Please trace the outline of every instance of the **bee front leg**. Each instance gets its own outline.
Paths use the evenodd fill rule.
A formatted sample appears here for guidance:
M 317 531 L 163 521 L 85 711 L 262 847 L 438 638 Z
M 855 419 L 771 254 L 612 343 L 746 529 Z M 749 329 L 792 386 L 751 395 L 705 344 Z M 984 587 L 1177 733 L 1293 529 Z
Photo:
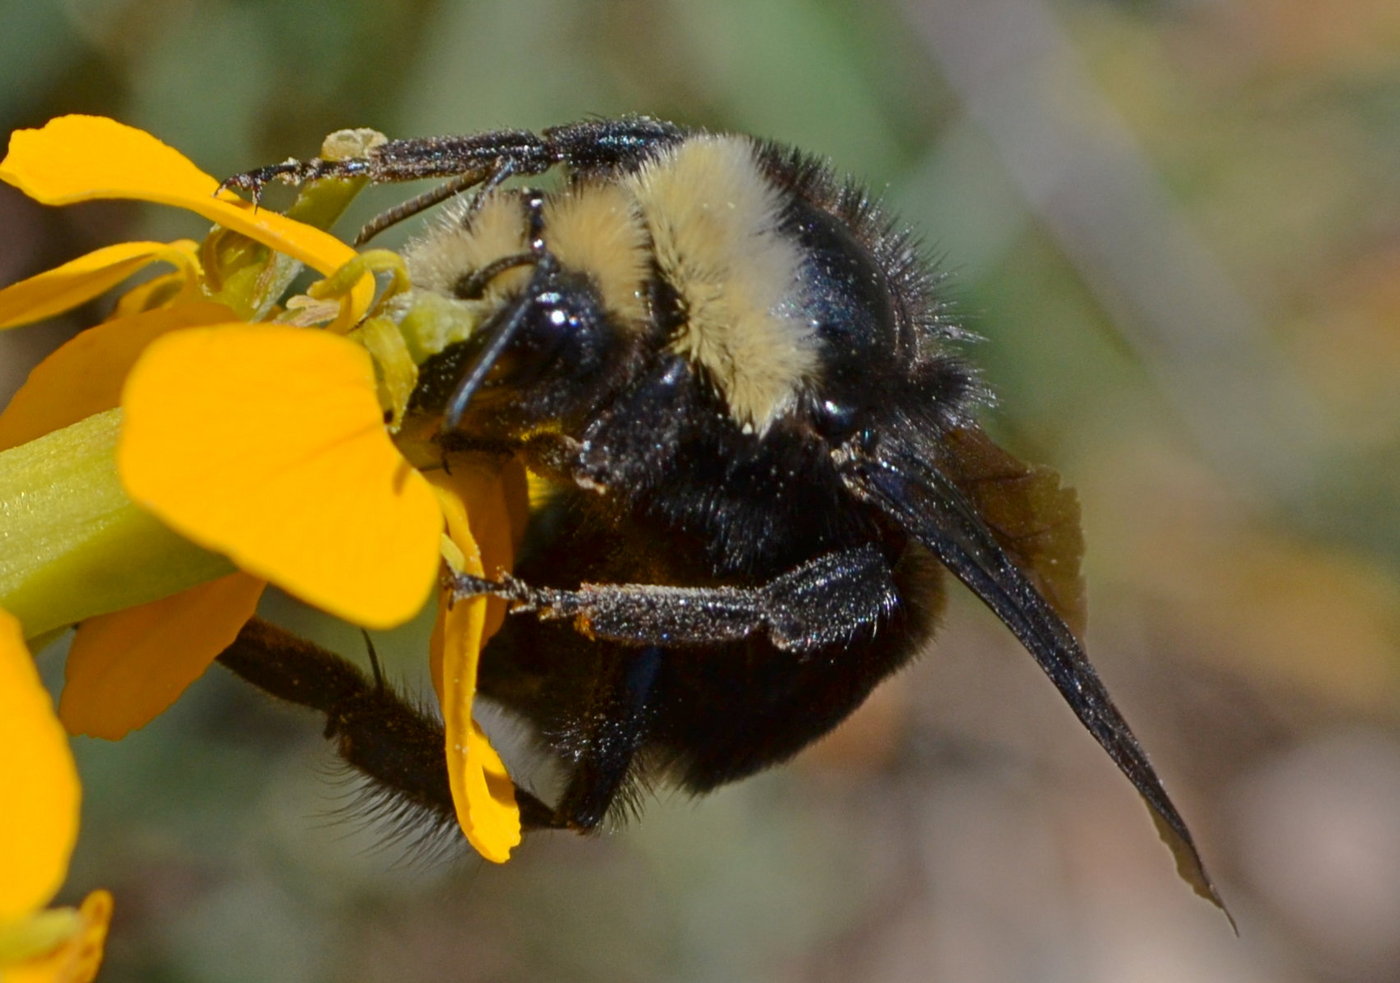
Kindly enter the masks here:
M 430 193 L 421 200 L 428 204 L 479 184 L 491 188 L 510 175 L 537 176 L 560 162 L 584 175 L 636 170 L 659 147 L 680 141 L 687 131 L 674 125 L 642 116 L 611 120 L 586 121 L 547 129 L 541 134 L 523 130 L 500 130 L 475 134 L 389 140 L 370 148 L 364 156 L 334 160 L 319 158 L 289 160 L 236 174 L 222 181 L 218 188 L 245 191 L 258 203 L 264 187 L 273 180 L 295 185 L 323 178 L 365 178 L 376 184 L 428 179 L 451 179 L 446 191 Z

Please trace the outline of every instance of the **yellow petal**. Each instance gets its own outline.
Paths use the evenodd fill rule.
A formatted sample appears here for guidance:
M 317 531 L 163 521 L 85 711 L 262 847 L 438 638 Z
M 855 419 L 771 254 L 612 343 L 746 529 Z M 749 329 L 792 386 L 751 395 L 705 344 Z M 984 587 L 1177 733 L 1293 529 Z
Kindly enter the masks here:
M 471 714 L 475 694 L 477 665 L 488 611 L 487 599 L 479 597 L 453 604 L 444 591 L 432 640 L 433 677 L 443 715 L 450 783 L 461 827 L 473 847 L 489 861 L 504 862 L 521 838 L 519 813 L 515 803 L 514 788 L 502 762 Z M 459 484 L 474 497 L 489 487 L 491 479 L 482 469 L 455 466 L 451 475 L 436 471 L 429 477 L 439 495 L 451 540 L 459 547 L 466 563 L 465 572 L 481 573 L 481 556 L 469 526 Z M 505 543 L 509 544 L 509 524 L 500 521 Z M 491 524 L 478 522 L 484 531 Z M 499 478 L 495 481 L 499 498 Z
M 446 527 L 442 537 L 442 553 L 451 569 L 480 576 L 483 571 L 481 552 L 470 530 L 466 504 L 446 471 L 431 471 L 423 473 L 437 497 Z M 481 595 L 449 606 L 450 595 L 440 590 L 433 640 L 430 650 L 430 674 L 441 708 L 449 702 L 445 676 L 443 639 L 439 637 L 444 628 L 444 620 L 450 606 L 455 608 L 454 630 L 473 632 L 477 635 L 477 648 L 487 639 L 484 629 L 487 606 L 491 599 Z M 456 654 L 463 658 L 475 658 L 474 654 L 466 655 L 464 650 Z M 449 746 L 459 742 L 449 732 Z M 474 693 L 475 675 L 473 671 L 471 681 Z
M 47 903 L 63 882 L 77 834 L 80 793 L 77 774 L 66 736 L 53 713 L 52 704 L 22 639 L 18 622 L 6 612 L 0 612 L 0 750 L 0 872 L 0 923 L 15 921 Z
M 165 710 L 234 639 L 253 614 L 266 582 L 239 572 L 148 604 L 85 620 L 74 637 L 66 667 L 66 678 L 58 714 L 68 732 L 115 740 L 140 727 Z
M 100 966 L 113 907 L 112 895 L 105 890 L 95 890 L 84 899 L 77 913 L 76 929 L 59 947 L 42 956 L 5 969 L 0 976 L 5 983 L 90 983 L 95 977 Z
M 200 301 L 112 320 L 83 331 L 44 359 L 33 371 L 0 416 L 0 450 L 17 446 L 103 411 L 118 406 L 122 384 L 136 358 L 154 338 L 178 328 L 227 322 L 234 316 L 224 305 Z
M 512 849 L 521 842 L 522 836 L 519 813 L 515 798 L 514 785 L 499 755 L 491 745 L 487 736 L 475 719 L 470 719 L 465 752 L 466 759 L 475 762 L 475 766 L 465 772 L 462 794 L 472 806 L 471 813 L 474 834 L 469 840 L 485 859 L 500 863 L 508 860 Z
M 128 242 L 101 248 L 55 268 L 0 289 L 0 330 L 44 319 L 78 306 L 98 296 L 152 262 L 163 261 L 187 270 L 197 269 L 196 245 L 187 239 L 172 243 L 148 242 Z
M 445 697 L 441 704 L 447 737 L 445 749 L 451 788 L 461 828 L 474 849 L 485 858 L 498 863 L 505 862 L 521 839 L 520 821 L 512 783 L 499 756 L 471 714 L 479 649 L 482 605 L 481 598 L 448 606 L 444 599 L 431 643 L 443 670 L 440 684 Z
M 269 325 L 228 325 L 171 332 L 151 344 L 130 374 L 124 392 L 125 428 L 118 449 L 118 471 L 131 498 L 195 543 L 230 557 L 238 567 L 272 582 L 314 606 L 368 628 L 387 628 L 404 622 L 422 607 L 437 576 L 441 517 L 433 492 L 392 445 L 384 427 L 370 358 L 361 347 L 328 332 Z
M 117 300 L 109 320 L 126 317 L 158 308 L 204 299 L 200 281 L 192 281 L 179 271 L 156 276 L 125 291 Z
M 16 130 L 11 137 L 8 156 L 0 164 L 0 178 L 43 204 L 58 205 L 103 198 L 132 198 L 182 207 L 245 235 L 329 275 L 357 255 L 353 249 L 329 234 L 266 209 L 260 209 L 228 192 L 215 193 L 218 182 L 178 152 L 145 132 L 103 117 L 72 115 L 53 119 L 40 129 Z M 356 320 L 367 310 L 375 292 L 372 277 L 362 277 L 354 292 L 349 319 Z

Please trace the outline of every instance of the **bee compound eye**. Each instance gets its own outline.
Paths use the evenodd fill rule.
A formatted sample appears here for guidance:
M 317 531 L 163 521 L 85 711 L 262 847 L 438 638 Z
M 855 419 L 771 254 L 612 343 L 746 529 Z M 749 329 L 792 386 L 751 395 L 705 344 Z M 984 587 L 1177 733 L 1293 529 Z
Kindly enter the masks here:
M 839 400 L 825 399 L 818 406 L 815 416 L 816 428 L 825 438 L 834 443 L 844 443 L 857 429 L 859 415 L 857 408 L 851 403 Z

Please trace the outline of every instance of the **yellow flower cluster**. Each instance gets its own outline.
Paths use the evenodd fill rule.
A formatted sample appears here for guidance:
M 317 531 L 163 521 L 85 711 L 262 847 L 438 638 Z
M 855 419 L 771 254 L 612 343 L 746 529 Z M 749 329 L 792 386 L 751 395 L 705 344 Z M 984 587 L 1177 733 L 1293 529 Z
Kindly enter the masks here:
M 99 891 L 72 917 L 39 910 L 59 887 L 76 832 L 78 784 L 70 754 L 23 643 L 78 623 L 57 716 L 68 732 L 117 739 L 165 709 L 239 633 L 268 582 L 334 616 L 373 630 L 405 623 L 429 601 L 444 561 L 464 573 L 510 567 L 516 482 L 486 466 L 414 467 L 389 429 L 403 408 L 403 343 L 381 310 L 370 258 L 317 228 L 239 200 L 179 153 L 145 133 L 101 117 L 68 116 L 13 135 L 0 177 L 43 204 L 58 205 L 101 198 L 139 199 L 186 208 L 217 224 L 204 242 L 134 242 L 108 246 L 0 291 L 0 328 L 16 327 L 79 306 L 154 262 L 174 267 L 122 295 L 109 319 L 83 332 L 40 364 L 0 417 L 0 607 L 10 612 L 0 624 L 0 733 L 6 747 L 36 748 L 21 762 L 8 755 L 0 777 L 0 869 L 24 872 L 0 879 L 0 961 L 5 980 L 20 979 L 16 954 L 33 955 L 36 919 L 87 956 L 88 969 L 34 979 L 87 979 L 95 972 L 111 899 Z M 511 781 L 471 713 L 479 645 L 503 614 L 498 603 L 478 599 L 453 605 L 441 590 L 430 663 L 446 729 L 445 756 L 462 829 L 482 856 L 502 862 L 521 838 Z M 281 296 L 301 263 L 326 277 L 296 303 Z
M 112 908 L 112 896 L 104 890 L 92 891 L 78 909 L 43 909 L 62 885 L 77 836 L 80 794 L 77 771 L 64 734 L 13 617 L 0 610 L 0 746 L 6 749 L 0 780 L 0 894 L 0 978 L 7 983 L 85 983 L 95 977 Z

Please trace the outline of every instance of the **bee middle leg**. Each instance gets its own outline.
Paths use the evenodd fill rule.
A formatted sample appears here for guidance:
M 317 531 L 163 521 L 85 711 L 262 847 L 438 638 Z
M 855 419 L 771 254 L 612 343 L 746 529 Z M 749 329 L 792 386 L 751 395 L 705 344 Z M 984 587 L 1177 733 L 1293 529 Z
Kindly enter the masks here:
M 601 674 L 589 689 L 582 712 L 563 729 L 544 737 L 568 768 L 568 779 L 553 816 L 554 825 L 582 832 L 593 831 L 607 817 L 617 800 L 628 801 L 635 755 L 649 736 L 652 715 L 655 709 L 654 690 L 665 654 L 660 648 L 651 646 L 627 652 L 612 672 Z
M 447 582 L 458 598 L 486 594 L 502 597 L 513 603 L 512 613 L 534 612 L 540 620 L 569 619 L 580 633 L 591 638 L 639 646 L 698 646 L 731 642 L 762 633 L 781 651 L 807 651 L 848 640 L 883 619 L 898 607 L 900 596 L 888 561 L 874 545 L 823 554 L 771 580 L 754 586 L 687 587 L 647 584 L 585 584 L 576 590 L 532 587 L 507 574 L 495 581 L 469 575 L 452 575 Z

